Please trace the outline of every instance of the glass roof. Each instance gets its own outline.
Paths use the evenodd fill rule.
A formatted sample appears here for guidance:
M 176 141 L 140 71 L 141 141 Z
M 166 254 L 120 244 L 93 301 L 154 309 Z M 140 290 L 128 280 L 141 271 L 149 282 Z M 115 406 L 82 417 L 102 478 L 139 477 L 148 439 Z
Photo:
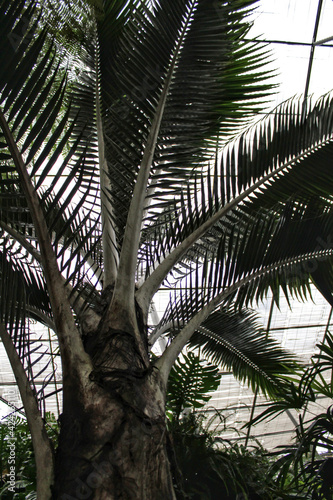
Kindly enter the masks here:
M 275 105 L 295 95 L 313 95 L 316 99 L 333 88 L 333 67 L 332 63 L 333 35 L 332 21 L 333 17 L 333 0 L 261 0 L 256 12 L 253 17 L 254 23 L 249 38 L 258 38 L 266 41 L 273 54 L 272 70 L 277 70 L 276 80 L 279 84 L 279 88 L 275 98 Z
M 333 0 L 261 0 L 253 17 L 254 25 L 248 37 L 251 40 L 258 39 L 266 41 L 273 55 L 270 67 L 277 73 L 276 80 L 279 85 L 278 91 L 269 104 L 268 109 L 295 95 L 300 96 L 305 93 L 316 98 L 332 89 L 333 85 Z M 332 320 L 331 308 L 318 293 L 314 293 L 314 300 L 305 304 L 293 301 L 291 310 L 283 300 L 279 311 L 275 305 L 271 311 L 272 303 L 271 297 L 258 308 L 264 326 L 287 348 L 298 354 L 306 363 L 314 352 L 316 344 L 321 341 Z M 279 419 L 264 423 L 252 428 L 248 437 L 247 431 L 241 430 L 243 424 L 249 420 L 252 410 L 255 416 L 263 410 L 266 400 L 259 395 L 255 395 L 247 387 L 235 380 L 231 373 L 223 373 L 219 389 L 209 403 L 217 408 L 225 410 L 228 425 L 234 426 L 237 430 L 223 433 L 224 437 L 234 439 L 241 433 L 243 440 L 257 438 L 267 449 L 282 444 L 286 444 L 291 437 L 298 418 L 296 414 L 284 414 Z M 19 408 L 20 401 L 11 369 L 4 352 L 0 349 L 0 399 L 8 397 L 8 391 L 14 388 L 16 401 Z M 61 384 L 61 374 L 59 369 L 57 379 L 46 387 L 45 393 L 50 394 L 46 401 L 46 410 L 58 414 L 61 403 L 61 395 L 57 392 Z M 35 354 L 36 360 L 47 342 L 55 352 L 56 346 L 48 332 L 32 324 L 32 330 L 37 331 L 36 338 L 41 346 Z M 162 292 L 156 297 L 155 305 L 157 313 L 162 314 L 165 302 L 163 295 L 169 296 L 169 291 Z M 36 384 L 36 391 L 44 391 L 45 372 L 42 372 Z M 0 415 L 8 413 L 7 407 L 0 404 Z M 318 411 L 313 408 L 308 408 L 309 419 L 312 411 Z M 330 402 L 323 400 L 323 407 L 326 408 Z

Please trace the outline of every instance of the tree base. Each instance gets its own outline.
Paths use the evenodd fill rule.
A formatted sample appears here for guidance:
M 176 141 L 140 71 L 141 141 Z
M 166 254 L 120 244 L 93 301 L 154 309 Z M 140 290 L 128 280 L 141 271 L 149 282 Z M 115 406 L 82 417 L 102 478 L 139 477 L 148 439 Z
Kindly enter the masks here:
M 56 460 L 56 471 L 53 500 L 175 500 L 169 462 L 167 454 L 167 440 L 164 407 L 164 400 L 157 375 L 150 374 L 143 377 L 129 380 L 125 377 L 117 380 L 117 387 L 109 382 L 104 387 L 92 382 L 88 390 L 78 398 L 78 393 L 66 402 L 67 409 L 61 417 L 61 429 Z

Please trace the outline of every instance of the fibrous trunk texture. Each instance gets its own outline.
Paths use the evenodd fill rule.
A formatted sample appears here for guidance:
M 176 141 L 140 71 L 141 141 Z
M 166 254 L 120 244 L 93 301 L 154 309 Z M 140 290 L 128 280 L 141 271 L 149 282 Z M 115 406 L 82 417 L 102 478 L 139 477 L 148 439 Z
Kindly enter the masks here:
M 56 474 L 53 498 L 57 500 L 89 499 L 100 500 L 175 500 L 166 446 L 167 442 L 165 418 L 165 391 L 157 370 L 144 364 L 131 336 L 123 332 L 108 332 L 93 350 L 93 356 L 95 369 L 85 387 L 70 386 L 64 389 L 64 412 L 60 419 L 61 428 L 56 460 Z

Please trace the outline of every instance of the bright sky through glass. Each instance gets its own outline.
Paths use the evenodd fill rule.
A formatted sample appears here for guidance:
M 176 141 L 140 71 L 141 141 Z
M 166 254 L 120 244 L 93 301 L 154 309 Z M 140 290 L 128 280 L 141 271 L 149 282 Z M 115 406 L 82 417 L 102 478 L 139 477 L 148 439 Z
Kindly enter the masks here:
M 252 38 L 257 37 L 268 41 L 275 60 L 271 67 L 277 69 L 278 74 L 277 80 L 280 85 L 278 92 L 273 101 L 275 105 L 295 95 L 299 96 L 304 93 L 314 32 L 319 1 L 315 0 L 262 0 L 259 5 L 254 18 L 255 22 L 250 34 Z M 325 93 L 333 89 L 333 39 L 315 47 L 309 89 L 309 95 L 313 94 L 316 99 Z M 322 5 L 320 19 L 316 39 L 317 43 L 333 37 L 333 0 L 323 0 Z

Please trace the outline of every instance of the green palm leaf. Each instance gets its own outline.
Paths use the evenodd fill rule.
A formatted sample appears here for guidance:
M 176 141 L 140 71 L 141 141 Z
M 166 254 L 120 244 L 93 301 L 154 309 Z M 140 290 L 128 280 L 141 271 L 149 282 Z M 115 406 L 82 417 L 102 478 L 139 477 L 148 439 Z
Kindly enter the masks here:
M 179 277 L 164 283 L 172 289 L 176 283 L 180 292 L 171 294 L 168 308 L 160 326 L 172 322 L 184 324 L 197 314 L 203 307 L 207 306 L 214 300 L 219 302 L 232 303 L 239 309 L 257 303 L 266 297 L 268 292 L 272 291 L 276 301 L 279 302 L 279 290 L 283 290 L 286 296 L 294 296 L 304 298 L 308 296 L 310 281 L 316 282 L 316 274 L 321 270 L 325 274 L 328 288 L 332 259 L 332 248 L 323 248 L 318 245 L 319 237 L 328 242 L 332 229 L 332 211 L 328 208 L 323 211 L 320 206 L 313 208 L 313 198 L 305 205 L 290 202 L 282 214 L 272 211 L 260 211 L 256 217 L 245 217 L 238 221 L 236 225 L 228 227 L 228 233 L 216 230 L 210 241 L 219 237 L 218 247 L 205 245 L 199 241 L 201 256 L 198 250 L 194 261 L 191 256 L 179 266 Z
M 42 400 L 44 396 L 43 392 L 47 385 L 53 378 L 55 374 L 48 375 L 44 381 L 44 385 L 41 389 L 37 390 L 35 386 L 35 380 L 42 377 L 42 375 L 46 376 L 47 369 L 51 361 L 50 352 L 37 340 L 33 340 L 30 330 L 29 323 L 27 317 L 34 317 L 42 322 L 45 317 L 47 321 L 47 312 L 41 317 L 40 313 L 43 309 L 42 301 L 45 300 L 45 290 L 39 288 L 35 277 L 31 271 L 30 281 L 27 281 L 27 273 L 23 273 L 19 268 L 14 266 L 9 260 L 7 252 L 0 252 L 1 284 L 1 301 L 0 318 L 1 328 L 5 329 L 15 347 L 30 384 L 34 389 L 38 399 Z M 42 358 L 44 362 L 42 368 L 38 368 L 38 363 Z M 33 313 L 37 311 L 36 315 Z
M 203 355 L 213 363 L 233 372 L 234 376 L 242 382 L 246 382 L 254 390 L 259 387 L 262 392 L 267 395 L 280 394 L 284 387 L 289 385 L 288 379 L 298 368 L 297 361 L 293 355 L 280 347 L 277 341 L 267 335 L 260 324 L 257 314 L 249 310 L 235 311 L 231 309 L 222 308 L 210 316 L 198 329 L 192 337 L 189 346 L 194 347 L 200 347 Z M 177 333 L 172 329 L 173 334 Z
M 167 406 L 168 410 L 172 412 L 179 418 L 181 411 L 187 408 L 202 408 L 211 396 L 209 392 L 216 390 L 219 384 L 220 378 L 217 367 L 208 365 L 197 355 L 191 351 L 181 357 L 183 359 L 177 361 L 170 374 L 168 385 L 168 391 Z
M 249 27 L 244 23 L 251 2 L 240 2 L 236 11 L 228 6 L 220 7 L 216 4 L 197 4 L 192 1 L 180 0 L 176 2 L 158 2 L 148 11 L 145 2 L 104 2 L 102 16 L 99 10 L 96 15 L 96 35 L 88 41 L 86 47 L 86 69 L 82 68 L 80 79 L 75 90 L 75 104 L 81 108 L 81 120 L 86 122 L 86 133 L 96 138 L 96 130 L 91 126 L 96 121 L 96 88 L 100 89 L 99 103 L 103 125 L 106 157 L 111 181 L 110 186 L 114 220 L 120 245 L 136 177 L 159 97 L 175 50 L 178 55 L 173 72 L 161 125 L 150 183 L 152 194 L 157 190 L 162 194 L 159 203 L 164 203 L 166 194 L 176 193 L 194 168 L 198 168 L 216 148 L 217 135 L 224 138 L 253 111 L 252 95 L 267 93 L 270 85 L 257 83 L 257 74 L 250 71 L 256 68 L 260 58 L 265 59 L 266 55 L 252 44 L 248 45 L 243 40 Z
M 79 279 L 74 283 L 78 290 L 84 290 L 83 280 L 86 274 L 88 261 L 97 279 L 101 278 L 100 263 L 100 234 L 99 220 L 89 202 L 89 193 L 93 180 L 90 173 L 90 181 L 83 175 L 91 162 L 88 142 L 83 146 L 83 134 L 73 134 L 81 125 L 70 118 L 70 110 L 66 105 L 66 86 L 63 71 L 58 65 L 54 46 L 47 41 L 46 31 L 38 29 L 36 23 L 29 26 L 23 34 L 17 47 L 7 47 L 12 38 L 11 34 L 18 30 L 20 20 L 12 32 L 18 12 L 9 10 L 6 14 L 8 35 L 2 39 L 2 50 L 8 50 L 8 59 L 6 85 L 2 92 L 3 120 L 13 143 L 24 157 L 41 206 L 43 207 L 46 222 L 58 258 L 63 260 L 61 267 L 66 277 L 73 283 L 74 276 Z M 40 250 L 26 195 L 22 189 L 21 178 L 14 173 L 16 168 L 11 155 L 3 142 L 3 152 L 2 173 L 0 183 L 1 213 L 2 227 L 17 239 L 34 261 L 35 271 L 31 271 L 28 257 L 26 264 L 20 263 L 20 267 L 27 277 L 27 282 L 32 282 L 28 275 L 40 276 L 40 258 L 36 257 Z M 44 298 L 40 303 L 40 310 L 44 313 L 50 314 L 49 300 Z M 30 2 L 28 10 L 22 10 L 19 17 L 24 25 L 34 2 Z M 81 200 L 73 206 L 73 199 L 76 195 L 81 189 Z M 49 175 L 54 176 L 52 181 L 45 190 L 44 185 Z M 78 258 L 83 252 L 85 257 L 78 265 Z M 73 258 L 63 257 L 70 250 Z M 41 292 L 41 286 L 34 287 L 37 294 Z M 43 282 L 43 278 L 38 278 L 35 284 Z M 18 81 L 21 88 L 17 91 Z M 9 22 L 11 14 L 14 18 Z M 39 303 L 36 299 L 34 307 Z M 18 57 L 20 62 L 16 63 Z

